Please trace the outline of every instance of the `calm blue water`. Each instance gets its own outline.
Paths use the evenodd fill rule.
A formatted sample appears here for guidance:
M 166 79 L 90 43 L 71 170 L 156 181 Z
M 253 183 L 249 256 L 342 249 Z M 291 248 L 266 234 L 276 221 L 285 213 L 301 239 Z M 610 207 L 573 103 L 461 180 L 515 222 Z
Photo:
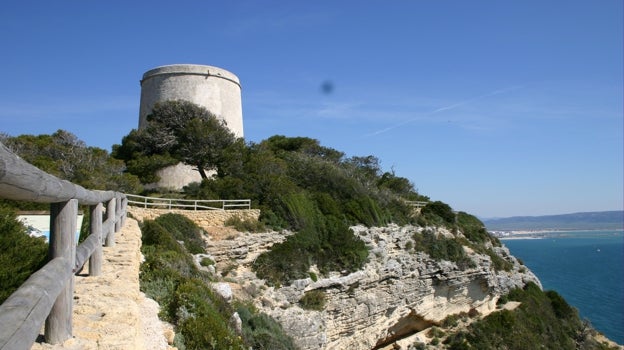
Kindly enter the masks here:
M 41 236 L 45 237 L 47 243 L 49 240 L 49 231 L 41 231 Z M 75 242 L 78 242 L 79 240 L 80 234 L 80 230 L 76 231 Z
M 617 343 L 624 344 L 624 231 L 575 231 L 550 233 L 544 239 L 503 240 L 504 245 L 508 247 L 513 255 L 522 260 L 539 278 L 545 290 L 554 290 L 563 296 L 570 304 L 578 309 L 581 317 L 589 320 L 595 328 Z

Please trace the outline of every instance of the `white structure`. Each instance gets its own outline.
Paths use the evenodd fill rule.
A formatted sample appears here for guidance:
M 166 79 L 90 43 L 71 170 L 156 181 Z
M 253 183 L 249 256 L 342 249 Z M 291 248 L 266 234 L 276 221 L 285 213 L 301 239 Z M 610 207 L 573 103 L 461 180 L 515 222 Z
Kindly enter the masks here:
M 139 128 L 144 128 L 147 122 L 146 118 L 151 112 L 155 103 L 170 100 L 184 100 L 192 102 L 205 108 L 219 118 L 225 121 L 229 129 L 238 137 L 243 137 L 243 126 L 240 82 L 237 76 L 230 72 L 217 67 L 202 65 L 180 64 L 157 67 L 146 72 L 141 81 L 141 94 L 139 118 Z
M 139 130 L 147 126 L 147 117 L 156 103 L 171 100 L 185 100 L 203 107 L 225 122 L 228 128 L 238 137 L 243 137 L 243 125 L 240 81 L 237 76 L 230 72 L 217 67 L 203 65 L 183 64 L 177 64 L 158 67 L 145 72 L 141 81 L 141 95 L 139 117 Z M 183 164 L 161 169 L 158 174 L 161 180 L 153 186 L 179 190 L 192 182 L 202 182 L 198 171 L 194 167 Z

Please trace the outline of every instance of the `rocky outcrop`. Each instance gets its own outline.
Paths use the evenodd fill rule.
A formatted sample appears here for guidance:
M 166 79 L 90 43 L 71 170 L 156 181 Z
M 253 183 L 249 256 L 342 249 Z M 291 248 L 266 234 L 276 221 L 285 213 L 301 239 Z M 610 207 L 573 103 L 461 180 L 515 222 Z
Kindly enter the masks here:
M 230 262 L 234 262 L 238 265 L 246 265 L 252 262 L 256 257 L 270 249 L 274 244 L 283 242 L 288 236 L 294 234 L 289 231 L 258 233 L 243 233 L 232 230 L 227 234 L 220 234 L 225 239 L 214 239 L 216 235 L 212 235 L 213 229 L 208 228 L 208 238 L 206 241 L 207 247 L 206 251 L 214 261 L 220 264 L 226 264 Z
M 295 281 L 289 286 L 278 288 L 266 286 L 262 280 L 258 280 L 248 266 L 258 254 L 254 248 L 244 248 L 252 234 L 229 241 L 213 242 L 208 251 L 218 263 L 224 259 L 238 262 L 236 268 L 227 275 L 240 286 L 234 290 L 254 300 L 257 307 L 279 321 L 287 332 L 295 338 L 300 349 L 374 349 L 383 347 L 443 321 L 447 316 L 461 313 L 486 314 L 494 310 L 499 296 L 506 293 L 512 288 L 524 286 L 529 280 L 539 284 L 538 279 L 515 259 L 505 247 L 494 248 L 497 254 L 513 264 L 512 272 L 495 271 L 490 256 L 478 254 L 466 248 L 476 267 L 461 269 L 454 263 L 446 261 L 434 261 L 427 254 L 413 251 L 411 236 L 423 228 L 393 226 L 382 228 L 368 228 L 359 226 L 351 228 L 370 248 L 369 261 L 362 270 L 348 274 L 334 273 L 314 281 L 310 278 Z M 303 310 L 298 303 L 304 293 L 317 290 L 325 293 L 327 301 L 322 311 Z M 271 241 L 278 242 L 285 238 L 282 234 L 271 240 L 266 236 L 252 244 L 265 250 Z M 451 235 L 447 230 L 437 230 L 439 235 Z

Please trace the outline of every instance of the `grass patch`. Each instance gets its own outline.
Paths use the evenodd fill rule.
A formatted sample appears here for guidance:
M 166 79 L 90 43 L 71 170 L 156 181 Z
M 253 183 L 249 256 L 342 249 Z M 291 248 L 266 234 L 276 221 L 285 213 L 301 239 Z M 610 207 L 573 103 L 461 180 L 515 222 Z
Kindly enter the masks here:
M 205 267 L 213 265 L 215 265 L 215 262 L 211 259 L 207 257 L 205 257 L 200 261 L 200 265 Z
M 234 216 L 227 219 L 224 223 L 224 225 L 234 227 L 237 231 L 242 232 L 262 232 L 266 231 L 266 225 L 262 222 L 255 220 L 249 219 L 243 220 L 238 216 Z
M 327 296 L 325 292 L 321 290 L 312 290 L 305 293 L 303 297 L 299 301 L 299 303 L 303 309 L 320 311 L 324 309 L 327 300 Z

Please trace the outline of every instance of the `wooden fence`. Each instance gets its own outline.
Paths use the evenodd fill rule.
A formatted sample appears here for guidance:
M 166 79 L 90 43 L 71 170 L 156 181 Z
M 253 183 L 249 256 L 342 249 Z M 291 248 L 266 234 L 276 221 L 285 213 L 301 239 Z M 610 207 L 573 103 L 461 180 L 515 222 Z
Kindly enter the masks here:
M 406 205 L 407 204 L 413 207 L 418 209 L 422 208 L 428 204 L 430 202 L 424 201 L 406 201 Z
M 198 200 L 176 199 L 167 198 L 149 197 L 127 194 L 128 203 L 129 205 L 138 206 L 146 208 L 165 209 L 203 210 L 216 210 L 239 209 L 251 209 L 251 199 L 223 200 Z
M 73 276 L 89 260 L 89 275 L 94 276 L 100 275 L 102 268 L 102 245 L 110 246 L 114 245 L 114 234 L 120 230 L 125 220 L 127 200 L 124 194 L 110 191 L 91 191 L 67 181 L 58 179 L 25 162 L 0 143 L 0 197 L 14 200 L 43 203 L 50 203 L 50 226 L 48 262 L 44 267 L 30 276 L 0 307 L 0 350 L 30 349 L 38 336 L 45 320 L 44 334 L 45 342 L 53 344 L 61 343 L 72 337 L 72 322 L 74 281 Z M 88 205 L 90 213 L 90 236 L 77 247 L 75 240 L 78 204 Z

